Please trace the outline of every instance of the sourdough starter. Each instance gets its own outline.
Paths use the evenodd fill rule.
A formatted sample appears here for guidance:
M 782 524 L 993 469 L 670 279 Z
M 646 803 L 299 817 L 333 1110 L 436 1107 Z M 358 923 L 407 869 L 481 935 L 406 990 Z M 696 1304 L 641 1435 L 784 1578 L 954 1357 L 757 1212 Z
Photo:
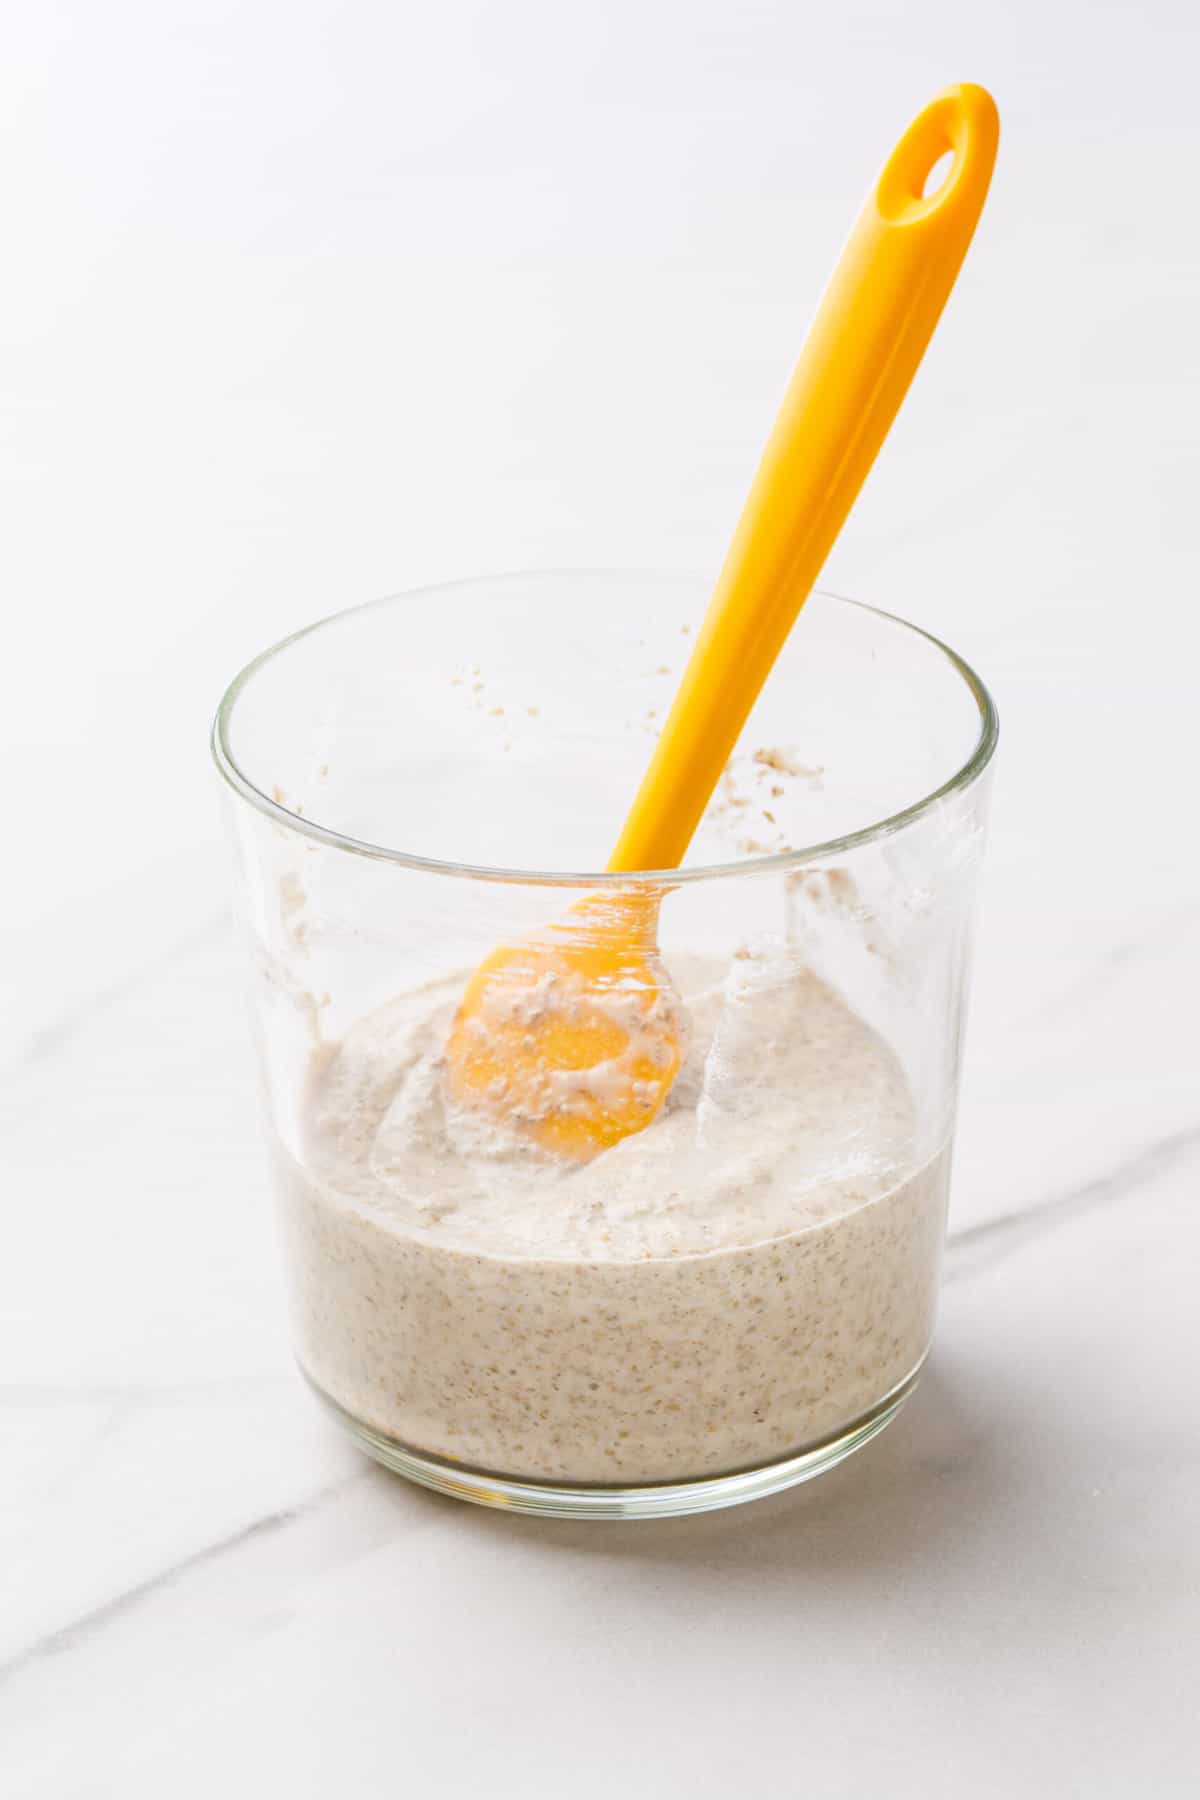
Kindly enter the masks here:
M 664 1110 L 651 1126 L 577 1167 L 495 1134 L 449 1108 L 443 1092 L 441 1050 L 464 980 L 460 977 L 388 1003 L 313 1056 L 301 1162 L 277 1147 L 278 1186 L 293 1280 L 299 1353 L 310 1379 L 352 1416 L 408 1448 L 517 1478 L 624 1485 L 705 1477 L 765 1464 L 832 1438 L 863 1417 L 920 1365 L 931 1330 L 946 1193 L 947 1153 L 915 1157 L 911 1094 L 892 1051 L 827 985 L 795 963 L 745 956 L 724 967 L 672 965 L 691 1022 L 684 1066 Z

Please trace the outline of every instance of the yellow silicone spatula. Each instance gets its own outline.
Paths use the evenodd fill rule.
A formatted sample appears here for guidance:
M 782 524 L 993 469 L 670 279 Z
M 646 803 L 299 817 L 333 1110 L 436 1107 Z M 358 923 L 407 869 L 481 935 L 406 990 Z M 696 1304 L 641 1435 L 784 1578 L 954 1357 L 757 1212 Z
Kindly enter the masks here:
M 678 866 L 757 697 L 870 468 L 921 360 L 962 263 L 988 190 L 998 139 L 997 109 L 986 90 L 968 83 L 946 90 L 915 118 L 891 154 L 851 234 L 800 355 L 674 702 L 608 866 L 612 872 L 659 872 Z M 662 1107 L 680 1065 L 681 1011 L 655 945 L 661 888 L 630 887 L 595 893 L 541 932 L 486 957 L 467 985 L 447 1043 L 446 1073 L 449 1096 L 557 1153 L 582 1161 L 650 1123 Z M 942 182 L 926 197 L 929 174 L 948 152 L 952 159 Z

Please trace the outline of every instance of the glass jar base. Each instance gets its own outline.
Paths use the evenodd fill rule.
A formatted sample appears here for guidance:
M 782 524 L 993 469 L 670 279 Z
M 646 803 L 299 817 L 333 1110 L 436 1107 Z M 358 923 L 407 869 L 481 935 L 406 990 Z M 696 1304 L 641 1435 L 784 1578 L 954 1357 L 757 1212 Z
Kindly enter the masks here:
M 474 1504 L 544 1517 L 606 1519 L 641 1519 L 687 1515 L 737 1505 L 783 1491 L 828 1471 L 876 1437 L 896 1416 L 920 1380 L 921 1364 L 868 1412 L 833 1437 L 771 1464 L 698 1480 L 630 1486 L 543 1482 L 500 1476 L 418 1452 L 352 1416 L 302 1370 L 309 1387 L 357 1445 L 387 1469 L 419 1485 Z

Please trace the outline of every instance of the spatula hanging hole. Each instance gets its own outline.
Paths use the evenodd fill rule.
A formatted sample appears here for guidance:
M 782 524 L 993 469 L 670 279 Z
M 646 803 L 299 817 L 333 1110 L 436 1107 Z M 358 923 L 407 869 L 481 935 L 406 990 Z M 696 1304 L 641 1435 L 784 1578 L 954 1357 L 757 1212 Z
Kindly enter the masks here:
M 949 177 L 953 165 L 955 153 L 952 149 L 947 149 L 937 159 L 926 174 L 920 197 L 924 199 L 932 198 L 942 189 Z

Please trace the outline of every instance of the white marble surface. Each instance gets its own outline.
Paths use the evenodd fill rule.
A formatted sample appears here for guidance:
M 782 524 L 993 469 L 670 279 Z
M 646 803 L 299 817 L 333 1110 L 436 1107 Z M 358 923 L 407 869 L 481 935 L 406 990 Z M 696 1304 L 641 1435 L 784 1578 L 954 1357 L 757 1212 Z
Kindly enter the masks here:
M 1021 0 L 988 22 L 948 3 L 808 9 L 619 4 L 598 15 L 544 6 L 196 8 L 125 1 L 25 11 L 0 73 L 0 105 L 21 136 L 7 235 L 5 394 L 6 579 L 20 631 L 2 715 L 9 867 L 3 887 L 5 1232 L 0 1268 L 0 1790 L 7 1799 L 212 1793 L 711 1796 L 758 1789 L 832 1796 L 1185 1796 L 1197 1787 L 1200 1260 L 1200 873 L 1195 804 L 1197 301 L 1193 10 L 1158 0 L 1138 13 Z M 204 728 L 223 677 L 283 628 L 391 587 L 502 566 L 713 562 L 813 299 L 872 167 L 909 110 L 960 74 L 996 87 L 1007 131 L 989 220 L 929 363 L 829 570 L 829 584 L 903 611 L 958 643 L 995 686 L 1004 720 L 940 1330 L 929 1376 L 897 1425 L 857 1459 L 806 1489 L 721 1516 L 625 1527 L 533 1523 L 433 1499 L 359 1461 L 314 1410 L 290 1368 Z

